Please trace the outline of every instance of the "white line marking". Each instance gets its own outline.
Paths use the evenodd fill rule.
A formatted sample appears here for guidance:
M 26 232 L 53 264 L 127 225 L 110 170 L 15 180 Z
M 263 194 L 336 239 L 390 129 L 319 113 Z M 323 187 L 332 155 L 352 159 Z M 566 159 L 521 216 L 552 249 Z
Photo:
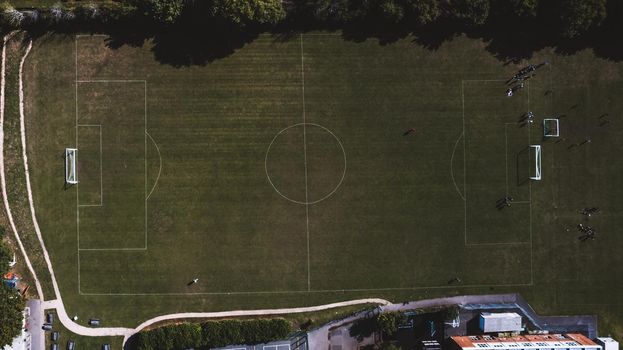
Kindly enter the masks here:
M 466 196 L 467 198 L 466 175 L 466 140 L 465 115 L 465 106 L 464 89 L 464 85 L 465 81 L 463 79 L 461 82 L 462 114 L 463 124 L 463 161 L 464 159 L 463 170 L 464 174 L 463 179 L 463 188 L 464 210 L 464 245 L 468 245 L 467 234 L 467 203 Z
M 265 173 L 269 182 L 277 194 L 278 194 L 283 198 L 291 202 L 303 205 L 308 204 L 316 204 L 323 201 L 327 199 L 337 191 L 340 187 L 345 177 L 347 169 L 347 162 L 345 150 L 342 143 L 338 137 L 332 132 L 327 128 L 321 125 L 312 123 L 298 123 L 287 127 L 281 130 L 274 136 L 269 145 L 266 152 L 265 159 Z M 314 126 L 322 129 L 333 137 L 336 141 L 342 151 L 344 160 L 344 166 L 343 170 L 342 175 L 339 182 L 332 191 L 323 197 L 317 200 L 308 203 L 304 201 L 299 201 L 291 198 L 287 196 L 280 192 L 272 181 L 269 174 L 268 169 L 268 156 L 270 152 L 272 146 L 277 138 L 283 133 L 292 128 L 301 126 L 305 124 L 308 126 Z
M 146 83 L 146 80 L 129 79 L 123 80 L 125 79 L 96 79 L 94 80 L 78 80 L 75 82 L 80 83 Z
M 147 84 L 146 80 L 143 80 L 144 88 L 144 149 L 144 172 L 145 174 L 144 187 L 144 245 L 145 251 L 147 248 L 147 222 L 148 218 L 147 211 L 147 196 L 146 198 L 147 190 L 147 134 L 148 136 L 147 129 Z M 159 178 L 160 173 L 157 177 Z
M 157 144 L 151 135 L 146 131 L 145 132 L 148 137 L 149 137 L 156 148 L 159 158 L 159 169 L 157 177 L 155 182 L 149 193 L 146 198 L 146 200 L 150 198 L 151 195 L 155 189 L 159 180 L 161 174 L 163 161 L 162 160 L 161 154 L 159 148 Z
M 451 289 L 459 287 L 464 288 L 474 288 L 503 287 L 519 287 L 532 286 L 532 283 L 512 283 L 508 284 L 475 284 L 453 285 L 424 286 L 385 288 L 371 288 L 345 289 L 299 290 L 267 291 L 243 291 L 221 292 L 213 292 L 167 293 L 83 293 L 80 295 L 97 296 L 177 296 L 200 295 L 263 295 L 286 294 L 306 294 L 329 293 L 359 292 L 399 291 L 432 289 L 436 290 Z
M 78 35 L 75 38 L 75 148 L 78 149 L 78 124 L 79 126 L 78 118 L 79 114 L 78 109 Z M 79 295 L 81 293 L 80 262 L 80 237 L 79 226 L 80 228 L 79 219 L 80 215 L 79 206 L 79 184 L 76 184 L 76 221 L 77 243 L 77 273 L 78 281 L 77 286 Z M 80 157 L 78 153 L 76 154 L 76 158 Z
M 470 79 L 472 80 L 467 79 L 469 80 L 461 80 L 464 82 L 505 82 L 505 80 L 501 79 Z
M 462 132 L 455 143 L 452 153 L 450 161 L 450 167 L 451 177 L 456 190 L 460 197 L 465 201 L 465 198 L 459 189 L 454 177 L 453 165 L 453 161 L 456 150 L 457 147 L 459 142 L 463 137 L 463 133 Z
M 304 67 L 303 33 L 300 36 L 301 62 L 301 80 L 302 98 L 303 130 L 304 155 L 305 173 L 304 177 L 305 179 L 305 195 L 306 227 L 307 260 L 307 285 L 309 290 L 311 289 L 310 264 L 310 243 L 309 220 L 309 210 L 308 187 L 308 180 L 307 157 L 306 134 L 306 123 L 305 90 Z
M 78 203 L 78 207 L 103 207 L 103 172 L 102 168 L 103 164 L 102 157 L 103 159 L 102 142 L 102 124 L 79 124 L 78 127 L 99 127 L 99 148 L 100 182 L 100 204 L 82 204 Z
M 79 248 L 79 251 L 145 251 L 148 249 L 144 248 Z
M 529 190 L 529 225 L 530 241 L 529 239 L 530 245 L 530 273 L 531 271 L 530 278 L 531 284 L 535 283 L 534 282 L 533 267 L 533 235 L 532 224 L 532 193 L 531 189 L 532 181 L 528 180 Z M 528 101 L 528 105 L 527 110 L 530 111 L 530 92 L 529 87 L 530 85 L 528 81 L 527 83 Z M 532 144 L 531 143 L 531 130 L 529 127 L 528 132 L 528 145 Z
M 505 123 L 504 127 L 505 141 L 505 165 L 506 189 L 505 193 L 508 198 L 509 195 L 508 174 L 508 145 L 507 128 L 507 124 L 509 123 Z

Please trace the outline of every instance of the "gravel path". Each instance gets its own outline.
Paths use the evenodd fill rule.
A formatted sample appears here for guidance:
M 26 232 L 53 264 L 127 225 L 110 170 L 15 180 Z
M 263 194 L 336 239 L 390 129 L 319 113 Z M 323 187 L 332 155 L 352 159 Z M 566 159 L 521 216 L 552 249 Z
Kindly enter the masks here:
M 40 300 L 44 298 L 41 285 L 39 281 L 21 240 L 14 222 L 7 195 L 6 184 L 4 161 L 4 116 L 5 90 L 6 52 L 7 41 L 10 39 L 14 32 L 3 36 L 2 55 L 0 73 L 0 184 L 5 211 L 10 225 L 16 239 L 18 245 L 24 257 L 26 264 L 34 279 L 37 293 Z M 20 77 L 21 75 L 21 66 L 20 68 Z

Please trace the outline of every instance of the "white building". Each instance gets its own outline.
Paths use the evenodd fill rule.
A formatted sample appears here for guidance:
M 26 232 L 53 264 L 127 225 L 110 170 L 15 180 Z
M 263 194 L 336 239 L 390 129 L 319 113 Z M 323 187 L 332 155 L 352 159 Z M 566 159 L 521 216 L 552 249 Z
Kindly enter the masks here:
M 523 330 L 522 325 L 522 319 L 520 315 L 516 313 L 493 313 L 483 312 L 480 316 L 479 323 L 481 331 L 485 333 L 510 332 L 519 332 Z
M 619 343 L 613 339 L 609 337 L 599 337 L 596 339 L 596 343 L 597 343 L 603 347 L 603 350 L 619 350 Z

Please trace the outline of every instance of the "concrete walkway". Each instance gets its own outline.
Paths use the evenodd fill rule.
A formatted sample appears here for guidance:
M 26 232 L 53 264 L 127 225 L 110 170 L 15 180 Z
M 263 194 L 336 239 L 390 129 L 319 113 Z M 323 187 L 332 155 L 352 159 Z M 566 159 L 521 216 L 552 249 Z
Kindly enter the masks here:
M 494 295 L 485 295 L 461 296 L 413 301 L 407 303 L 393 304 L 389 303 L 379 307 L 377 313 L 400 311 L 457 305 L 472 303 L 502 303 L 513 302 L 517 299 L 517 294 L 498 294 Z M 308 343 L 310 349 L 330 349 L 329 334 L 331 330 L 348 325 L 359 319 L 365 318 L 369 314 L 369 310 L 351 316 L 344 319 L 328 323 L 319 328 L 308 333 Z M 349 337 L 348 332 L 342 331 L 342 337 Z

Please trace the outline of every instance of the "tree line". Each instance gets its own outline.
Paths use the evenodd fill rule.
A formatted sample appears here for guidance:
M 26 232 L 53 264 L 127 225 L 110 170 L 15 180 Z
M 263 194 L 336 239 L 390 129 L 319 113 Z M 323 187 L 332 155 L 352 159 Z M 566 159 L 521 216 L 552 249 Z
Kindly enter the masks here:
M 11 344 L 14 338 L 21 334 L 23 316 L 22 315 L 25 306 L 25 302 L 22 296 L 15 290 L 6 285 L 2 280 L 3 276 L 9 271 L 9 264 L 13 257 L 11 251 L 3 240 L 5 231 L 4 228 L 0 227 L 0 348 Z
M 4 28 L 36 26 L 89 25 L 109 25 L 125 20 L 139 21 L 135 23 L 163 28 L 207 22 L 230 24 L 242 30 L 253 28 L 268 29 L 280 26 L 311 26 L 317 29 L 336 29 L 351 25 L 359 25 L 384 30 L 392 30 L 398 28 L 412 30 L 436 24 L 451 25 L 466 28 L 478 28 L 493 24 L 508 26 L 510 30 L 528 26 L 541 28 L 544 34 L 565 38 L 575 38 L 600 27 L 606 22 L 618 24 L 623 17 L 623 3 L 618 0 L 118 0 L 60 2 L 51 7 L 28 9 L 17 9 L 8 2 L 1 4 L 2 15 L 0 24 Z
M 196 348 L 205 348 L 205 349 L 237 344 L 258 344 L 287 338 L 292 331 L 291 323 L 281 318 L 274 319 L 234 320 L 212 321 L 201 323 L 184 323 L 169 325 L 141 332 L 137 335 L 136 344 L 137 350 L 166 350 Z

